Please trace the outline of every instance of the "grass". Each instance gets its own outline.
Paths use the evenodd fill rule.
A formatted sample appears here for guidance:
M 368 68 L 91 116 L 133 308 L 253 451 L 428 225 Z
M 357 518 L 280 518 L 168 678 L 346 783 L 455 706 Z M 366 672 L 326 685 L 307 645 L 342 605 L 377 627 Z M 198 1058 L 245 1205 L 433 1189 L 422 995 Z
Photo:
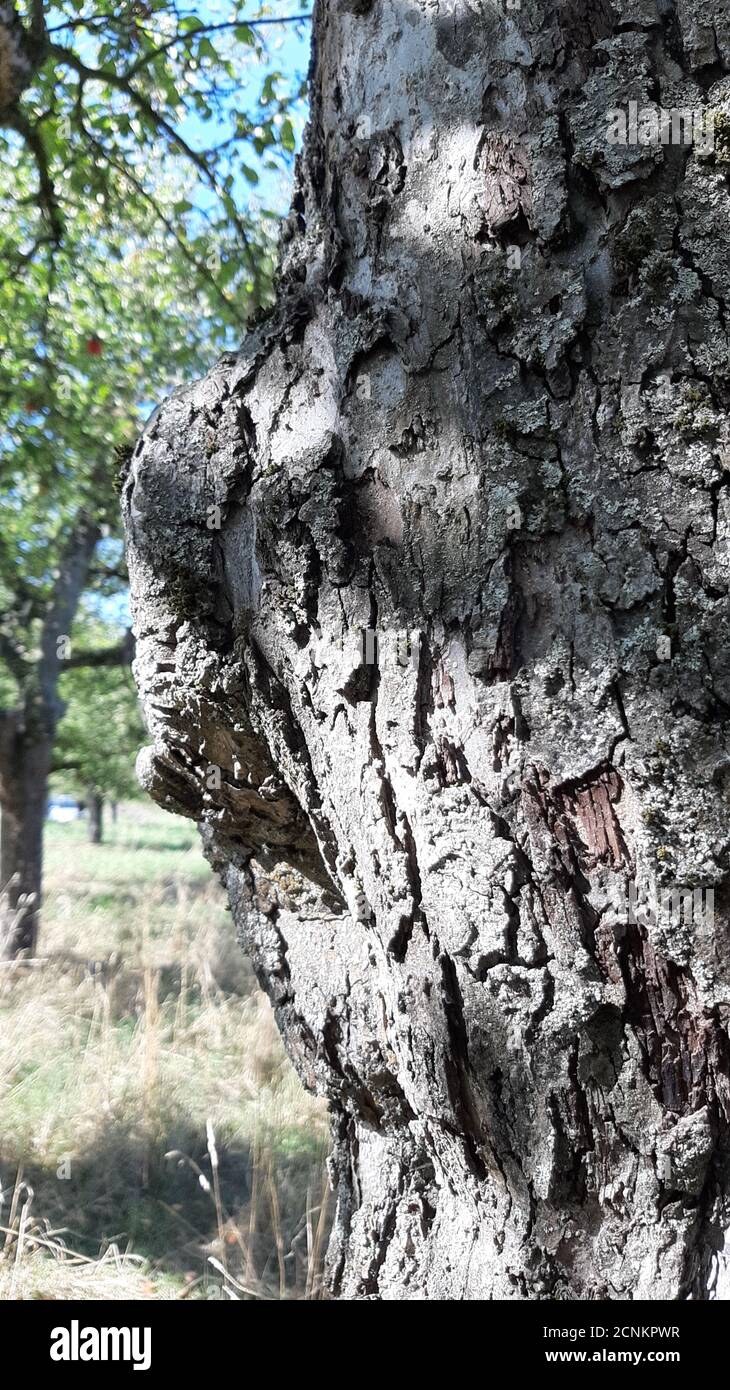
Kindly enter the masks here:
M 83 824 L 47 826 L 46 885 L 39 959 L 0 967 L 0 1298 L 317 1298 L 327 1223 L 326 1126 L 323 1107 L 305 1093 L 286 1057 L 268 1004 L 237 944 L 223 895 L 201 855 L 194 826 L 139 803 L 123 807 L 103 846 L 88 845 Z

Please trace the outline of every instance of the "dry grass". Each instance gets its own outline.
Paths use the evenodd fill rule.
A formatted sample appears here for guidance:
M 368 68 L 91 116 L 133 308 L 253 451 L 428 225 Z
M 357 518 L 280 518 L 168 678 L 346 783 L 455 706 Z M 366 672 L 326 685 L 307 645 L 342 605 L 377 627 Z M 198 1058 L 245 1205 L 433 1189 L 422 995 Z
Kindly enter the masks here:
M 129 807 L 102 848 L 85 844 L 81 825 L 49 827 L 46 900 L 40 960 L 0 969 L 0 1298 L 316 1298 L 327 1222 L 326 1129 L 322 1108 L 303 1091 L 283 1051 L 269 1006 L 237 946 L 222 896 L 200 854 L 194 828 L 145 807 Z

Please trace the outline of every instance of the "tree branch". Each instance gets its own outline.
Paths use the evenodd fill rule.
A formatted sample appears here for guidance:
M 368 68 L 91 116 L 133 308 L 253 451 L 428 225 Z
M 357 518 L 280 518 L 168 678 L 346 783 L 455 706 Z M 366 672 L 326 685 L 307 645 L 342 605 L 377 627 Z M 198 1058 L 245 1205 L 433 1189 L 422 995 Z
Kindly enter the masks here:
M 281 18 L 271 17 L 263 17 L 256 20 L 238 19 L 224 22 L 203 24 L 198 28 L 187 33 L 178 33 L 152 52 L 141 56 L 125 75 L 128 80 L 155 59 L 179 44 L 191 41 L 200 36 L 206 36 L 213 33 L 240 28 L 253 28 L 310 21 L 312 16 L 308 14 L 299 14 Z
M 68 65 L 86 81 L 94 81 L 114 88 L 124 93 L 136 107 L 167 140 L 197 168 L 217 198 L 223 200 L 224 194 L 204 154 L 192 148 L 163 115 L 156 110 L 150 101 L 131 85 L 126 75 L 107 70 L 91 68 L 71 49 L 59 44 L 50 44 L 49 51 L 60 63 Z M 241 240 L 254 279 L 258 282 L 258 272 L 245 227 L 237 212 L 231 219 Z
M 15 679 L 21 684 L 28 672 L 28 665 L 23 655 L 12 640 L 7 634 L 0 632 L 0 656 Z
M 17 108 L 6 114 L 5 123 L 20 135 L 34 159 L 39 182 L 39 199 L 46 216 L 51 232 L 50 239 L 54 245 L 58 246 L 62 240 L 64 229 L 64 220 L 58 203 L 45 148 L 40 132 L 30 121 L 23 111 Z
M 57 702 L 57 677 L 63 663 L 59 653 L 59 638 L 67 637 L 70 632 L 82 593 L 87 581 L 88 571 L 102 529 L 82 512 L 78 517 L 60 563 L 51 598 L 42 626 L 41 639 L 41 658 L 39 669 L 42 696 L 47 709 L 53 709 Z
M 159 205 L 157 201 L 144 187 L 140 180 L 122 163 L 110 156 L 97 139 L 91 133 L 82 121 L 82 127 L 88 139 L 107 161 L 135 190 L 138 194 L 152 209 L 155 215 L 173 238 L 188 262 L 211 287 L 217 296 L 238 323 L 245 327 L 246 319 L 238 310 L 219 285 L 208 267 L 192 253 L 170 219 Z
M 62 674 L 72 669 L 87 668 L 98 668 L 122 666 L 130 665 L 134 655 L 135 643 L 131 629 L 128 629 L 123 639 L 115 646 L 103 649 L 89 649 L 71 656 L 60 663 Z
M 120 582 L 125 585 L 128 585 L 128 575 L 126 570 L 118 567 L 109 567 L 102 565 L 98 566 L 92 566 L 89 571 L 89 580 L 115 580 Z
M 182 38 L 194 37 L 196 33 L 208 32 L 211 28 L 247 27 L 253 28 L 302 22 L 312 22 L 312 13 L 301 13 L 296 15 L 277 17 L 263 17 L 255 19 L 242 18 L 217 25 L 206 25 L 188 34 L 178 36 Z M 68 32 L 83 29 L 92 31 L 104 25 L 115 25 L 114 16 L 94 16 L 65 21 L 52 26 L 48 30 L 49 34 Z
M 31 0 L 30 13 L 30 33 L 34 41 L 39 45 L 44 45 L 47 39 L 47 29 L 44 10 L 44 0 Z

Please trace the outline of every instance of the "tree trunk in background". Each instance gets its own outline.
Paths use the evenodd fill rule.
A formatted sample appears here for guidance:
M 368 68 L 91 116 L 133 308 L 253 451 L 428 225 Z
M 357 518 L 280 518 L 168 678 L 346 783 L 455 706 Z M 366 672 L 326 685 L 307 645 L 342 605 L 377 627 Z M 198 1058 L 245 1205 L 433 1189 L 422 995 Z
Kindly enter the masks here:
M 103 839 L 103 811 L 104 797 L 90 789 L 87 795 L 88 815 L 88 839 L 91 844 L 101 844 Z
M 22 732 L 10 728 L 7 715 L 0 761 L 0 787 L 2 791 L 2 815 L 0 821 L 0 959 L 11 959 L 22 952 L 34 954 L 37 942 L 42 881 L 43 836 L 52 752 L 52 739 L 39 729 Z
M 286 231 L 278 306 L 203 382 L 175 394 L 151 420 L 133 458 L 124 498 L 138 642 L 137 674 L 155 744 L 140 757 L 140 778 L 161 803 L 204 822 L 204 839 L 301 1077 L 331 1101 L 337 1212 L 330 1252 L 331 1290 L 344 1298 L 704 1299 L 730 1295 L 727 1260 L 730 763 L 728 340 L 730 257 L 727 126 L 719 118 L 716 150 L 608 143 L 608 111 L 628 105 L 718 109 L 730 101 L 730 26 L 708 0 L 527 0 L 502 14 L 493 0 L 331 0 L 316 7 L 311 120 Z M 653 889 L 714 890 L 692 921 L 648 905 Z
M 80 511 L 72 530 L 62 560 L 56 571 L 50 599 L 43 616 L 35 663 L 16 653 L 12 672 L 20 688 L 15 708 L 0 709 L 0 806 L 3 814 L 0 835 L 0 958 L 9 958 L 23 951 L 33 954 L 37 944 L 42 883 L 43 828 L 56 729 L 64 708 L 58 690 L 67 644 L 94 550 L 101 534 L 100 526 Z M 114 648 L 114 660 L 123 658 L 126 647 Z

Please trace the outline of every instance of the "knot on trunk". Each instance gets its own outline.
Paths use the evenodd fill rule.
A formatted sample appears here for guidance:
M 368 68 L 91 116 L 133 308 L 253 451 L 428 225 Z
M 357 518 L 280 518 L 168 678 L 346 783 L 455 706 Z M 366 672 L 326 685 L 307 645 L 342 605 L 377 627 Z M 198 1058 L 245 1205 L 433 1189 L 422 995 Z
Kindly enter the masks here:
M 229 360 L 225 359 L 204 381 L 171 397 L 153 416 L 135 450 L 123 492 L 137 637 L 135 673 L 153 743 L 139 754 L 136 772 L 143 787 L 163 807 L 212 826 L 227 841 L 234 858 L 258 853 L 288 862 L 320 882 L 325 875 L 315 836 L 299 803 L 276 764 L 265 735 L 250 720 L 251 693 L 260 679 L 271 679 L 252 643 L 249 621 L 258 599 L 253 517 L 248 504 L 251 471 L 250 428 L 241 401 L 230 388 Z

